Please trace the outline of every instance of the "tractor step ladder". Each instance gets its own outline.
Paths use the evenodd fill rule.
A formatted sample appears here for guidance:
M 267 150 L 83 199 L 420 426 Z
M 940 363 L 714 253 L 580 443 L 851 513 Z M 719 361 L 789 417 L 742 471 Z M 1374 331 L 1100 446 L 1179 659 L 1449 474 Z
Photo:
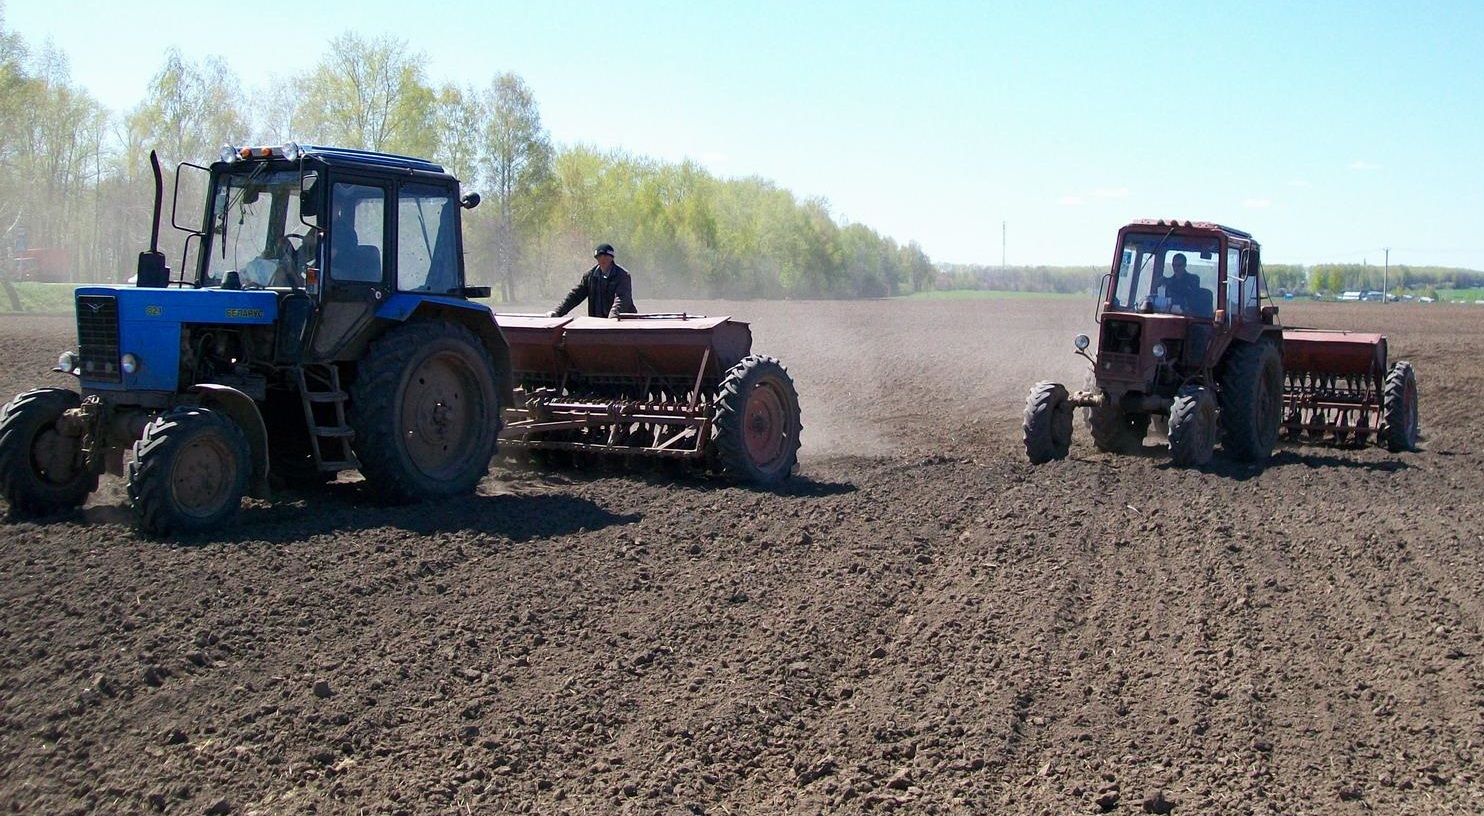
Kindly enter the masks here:
M 348 395 L 341 387 L 337 367 L 333 365 L 308 364 L 293 367 L 293 371 L 300 395 L 314 459 L 318 468 L 324 472 L 358 468 L 359 463 L 350 447 L 354 432 L 346 421 L 345 403 Z

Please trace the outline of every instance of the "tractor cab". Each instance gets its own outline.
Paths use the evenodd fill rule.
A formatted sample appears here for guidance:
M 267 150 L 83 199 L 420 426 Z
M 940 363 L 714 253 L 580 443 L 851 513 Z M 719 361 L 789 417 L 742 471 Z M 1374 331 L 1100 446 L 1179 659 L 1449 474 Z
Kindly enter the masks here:
M 1168 395 L 1217 363 L 1232 337 L 1250 342 L 1262 335 L 1264 324 L 1272 325 L 1276 307 L 1261 308 L 1264 297 L 1258 244 L 1246 233 L 1213 223 L 1140 220 L 1120 229 L 1113 266 L 1105 281 L 1099 316 L 1100 341 L 1095 373 L 1101 385 L 1116 392 L 1128 390 Z
M 1215 223 L 1183 221 L 1137 220 L 1120 229 L 1117 249 L 1103 306 L 1103 311 L 1145 314 L 1172 314 L 1214 322 L 1235 330 L 1247 340 L 1262 332 L 1251 328 L 1273 323 L 1276 307 L 1263 311 L 1262 302 L 1270 300 L 1261 271 L 1260 246 L 1248 233 Z
M 478 206 L 478 195 L 459 196 L 459 182 L 440 166 L 425 160 L 346 149 L 288 144 L 282 147 L 223 148 L 219 160 L 203 170 L 210 175 L 203 229 L 193 231 L 200 241 L 194 284 L 197 288 L 232 290 L 272 290 L 290 318 L 282 327 L 310 361 L 352 360 L 372 335 L 372 322 L 387 309 L 405 318 L 395 303 L 488 296 L 487 288 L 465 286 L 459 209 Z M 304 326 L 298 330 L 291 315 L 303 315 Z

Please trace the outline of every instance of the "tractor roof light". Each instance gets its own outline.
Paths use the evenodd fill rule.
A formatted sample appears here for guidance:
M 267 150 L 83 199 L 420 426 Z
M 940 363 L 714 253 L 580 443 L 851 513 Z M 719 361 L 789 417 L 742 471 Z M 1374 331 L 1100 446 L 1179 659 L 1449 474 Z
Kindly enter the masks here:
M 303 152 L 299 144 L 293 141 L 288 141 L 282 148 L 282 154 L 284 158 L 290 161 L 297 161 L 301 156 Z
M 231 163 L 249 159 L 263 159 L 272 158 L 282 154 L 282 149 L 264 146 L 237 147 L 225 144 L 219 151 L 219 159 L 224 162 Z
M 1084 351 L 1090 346 L 1090 339 L 1088 335 L 1079 333 L 1074 338 L 1074 346 L 1079 351 Z

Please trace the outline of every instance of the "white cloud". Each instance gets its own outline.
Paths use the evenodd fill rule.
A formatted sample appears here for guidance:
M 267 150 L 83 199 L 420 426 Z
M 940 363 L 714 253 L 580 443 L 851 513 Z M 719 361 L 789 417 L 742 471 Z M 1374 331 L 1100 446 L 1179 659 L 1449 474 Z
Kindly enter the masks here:
M 1085 202 L 1080 196 L 1074 195 L 1065 195 L 1058 200 L 1058 203 L 1063 206 L 1079 206 Z
M 1381 169 L 1380 165 L 1370 162 L 1362 160 L 1356 160 L 1348 165 L 1349 169 L 1360 171 L 1372 171 Z
M 1292 187 L 1307 189 L 1313 186 L 1311 182 L 1306 179 L 1292 179 L 1287 184 Z

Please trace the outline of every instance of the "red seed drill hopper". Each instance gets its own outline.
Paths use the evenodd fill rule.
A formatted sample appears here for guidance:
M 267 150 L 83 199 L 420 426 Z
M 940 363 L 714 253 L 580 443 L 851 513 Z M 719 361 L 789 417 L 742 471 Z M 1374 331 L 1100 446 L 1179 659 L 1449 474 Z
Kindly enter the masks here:
M 1386 338 L 1378 334 L 1303 328 L 1283 329 L 1283 367 L 1285 376 L 1283 434 L 1293 441 L 1321 441 L 1344 445 L 1381 444 L 1393 452 L 1414 448 L 1418 433 L 1418 390 L 1413 366 L 1407 361 L 1398 361 L 1388 367 Z
M 785 367 L 776 358 L 752 354 L 749 324 L 728 318 L 678 314 L 623 315 L 609 318 L 499 314 L 495 316 L 510 349 L 515 402 L 503 410 L 502 450 L 548 461 L 651 458 L 676 460 L 770 486 L 788 477 L 796 466 L 802 426 L 797 391 Z

